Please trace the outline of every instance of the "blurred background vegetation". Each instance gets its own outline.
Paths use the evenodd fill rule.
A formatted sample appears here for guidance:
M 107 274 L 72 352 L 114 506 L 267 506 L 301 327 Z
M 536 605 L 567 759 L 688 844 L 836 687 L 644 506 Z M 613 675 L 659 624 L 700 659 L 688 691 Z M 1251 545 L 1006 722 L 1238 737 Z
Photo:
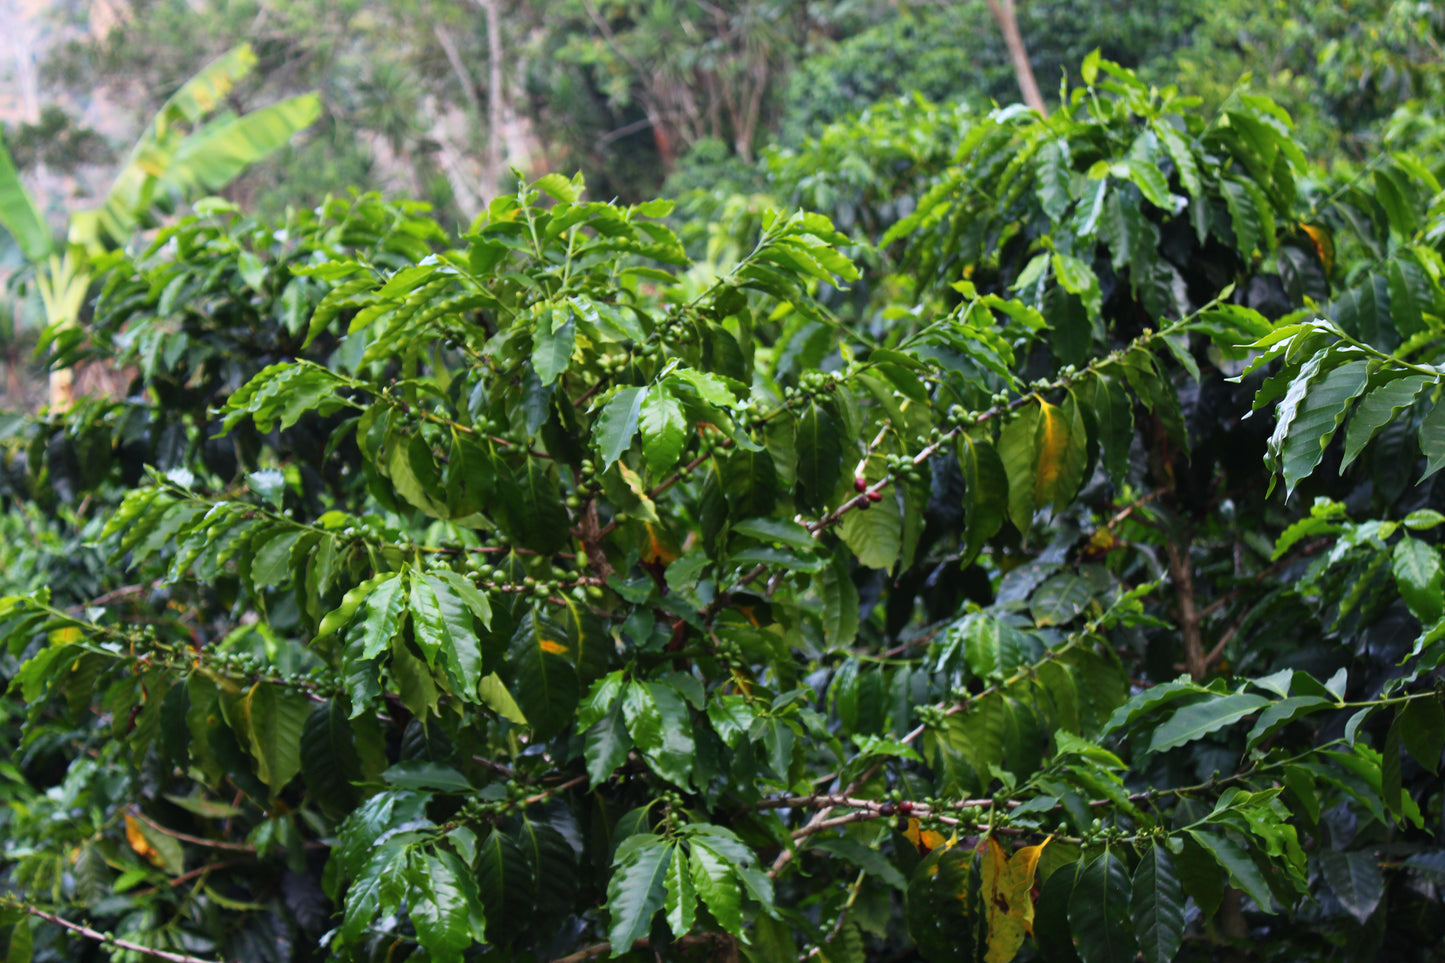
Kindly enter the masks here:
M 9 58 L 0 63 L 0 121 L 5 141 L 53 225 L 100 194 L 143 124 L 189 75 L 239 42 L 251 42 L 261 66 L 229 96 L 238 110 L 315 89 L 323 102 L 322 119 L 278 154 L 225 189 L 226 197 L 267 218 L 314 206 L 341 185 L 427 200 L 443 224 L 465 226 L 517 170 L 531 178 L 547 171 L 583 171 L 594 197 L 635 201 L 663 193 L 681 200 L 686 224 L 747 208 L 750 195 L 826 210 L 846 230 L 880 230 L 951 157 L 964 116 L 1020 99 L 1014 73 L 986 0 L 287 0 L 6 0 L 0 9 L 11 28 Z M 1201 98 L 1200 111 L 1214 112 L 1243 84 L 1264 91 L 1290 111 L 1296 136 L 1322 170 L 1342 177 L 1377 152 L 1405 146 L 1428 158 L 1438 154 L 1445 89 L 1445 7 L 1413 0 L 1271 2 L 1168 0 L 1146 5 L 1122 0 L 1018 0 L 1017 22 L 1046 101 L 1057 97 L 1062 79 L 1093 48 L 1158 85 L 1173 84 Z M 0 309 L 0 350 L 8 363 L 7 393 L 20 402 L 33 379 L 23 371 L 42 312 L 7 300 Z M 0 249 L 0 271 L 14 272 L 22 259 Z

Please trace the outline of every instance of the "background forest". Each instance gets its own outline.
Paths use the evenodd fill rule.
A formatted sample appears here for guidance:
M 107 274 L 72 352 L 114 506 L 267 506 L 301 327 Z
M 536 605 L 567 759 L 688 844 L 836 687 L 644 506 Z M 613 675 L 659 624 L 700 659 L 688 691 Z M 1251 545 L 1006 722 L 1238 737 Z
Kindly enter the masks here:
M 14 60 L 0 162 L 0 271 L 10 410 L 0 422 L 0 957 L 28 960 L 678 960 L 763 963 L 1442 959 L 1445 910 L 1445 488 L 1445 12 L 1429 2 L 660 1 L 113 2 L 12 5 Z M 1020 36 L 1040 97 L 1009 53 L 1009 29 Z

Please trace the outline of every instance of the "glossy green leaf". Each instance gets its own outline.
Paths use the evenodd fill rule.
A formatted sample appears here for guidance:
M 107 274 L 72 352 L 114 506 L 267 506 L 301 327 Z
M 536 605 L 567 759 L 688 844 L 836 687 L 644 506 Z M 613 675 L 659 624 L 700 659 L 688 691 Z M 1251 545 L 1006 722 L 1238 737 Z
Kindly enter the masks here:
M 1412 700 L 1401 709 L 1397 718 L 1403 745 L 1421 766 L 1433 773 L 1439 772 L 1442 749 L 1445 749 L 1445 705 L 1437 698 L 1418 698 Z
M 1377 855 L 1368 851 L 1343 852 L 1327 849 L 1319 853 L 1319 863 L 1325 879 L 1345 909 L 1360 922 L 1364 922 L 1374 913 L 1384 894 L 1385 881 L 1379 867 Z
M 1433 382 L 1424 376 L 1409 376 L 1387 382 L 1381 386 L 1373 388 L 1360 400 L 1346 430 L 1345 450 L 1341 470 L 1350 465 L 1384 425 L 1398 417 L 1400 412 L 1411 406 L 1422 390 Z
M 311 703 L 305 696 L 270 683 L 262 682 L 254 685 L 243 699 L 242 712 L 246 726 L 247 745 L 256 763 L 257 776 L 277 795 L 300 770 L 300 749 L 302 733 L 311 712 Z
M 584 746 L 584 754 L 589 780 L 595 786 L 606 781 L 615 769 L 625 761 L 634 744 L 625 724 L 621 702 L 615 705 L 587 731 Z
M 1157 842 L 1145 851 L 1134 871 L 1130 907 L 1140 951 L 1147 963 L 1168 963 L 1176 958 L 1182 943 L 1185 928 L 1184 909 L 1185 898 L 1173 857 L 1165 845 Z
M 959 628 L 952 630 L 961 632 L 965 659 L 976 676 L 991 680 L 1001 680 L 1008 677 L 1024 662 L 1029 653 L 1027 637 L 1015 627 L 995 618 L 980 615 L 967 617 Z
M 1427 465 L 1421 477 L 1422 482 L 1445 466 L 1445 401 L 1439 401 L 1430 410 L 1421 421 L 1418 433 L 1418 440 L 1421 451 L 1427 459 Z
M 689 786 L 695 758 L 695 747 L 691 717 L 687 705 L 675 688 L 661 683 L 645 683 L 648 697 L 645 701 L 651 705 L 659 731 L 655 741 L 648 740 L 652 744 L 644 744 L 644 739 L 638 736 L 640 729 L 634 730 L 629 717 L 629 731 L 657 774 L 684 788 Z M 623 703 L 625 718 L 632 701 L 625 696 Z M 648 724 L 653 718 L 648 713 Z M 634 687 L 629 686 L 629 696 Z
M 538 738 L 547 738 L 558 733 L 572 721 L 579 696 L 579 685 L 575 669 L 570 659 L 565 630 L 544 616 L 529 613 L 522 618 L 511 640 L 509 660 L 512 674 L 509 690 Z
M 691 932 L 695 920 L 697 896 L 687 854 L 682 847 L 674 847 L 665 880 L 666 891 L 664 905 L 669 926 L 675 937 Z
M 819 574 L 816 582 L 822 603 L 822 624 L 825 638 L 831 647 L 842 648 L 851 645 L 859 629 L 859 595 L 851 576 L 849 561 L 845 554 L 838 554 Z
M 1091 267 L 1082 260 L 1063 254 L 1054 254 L 1053 263 L 1061 288 L 1080 298 L 1090 318 L 1097 318 L 1102 310 L 1102 296 L 1098 278 Z
M 1135 937 L 1130 926 L 1131 885 L 1127 871 L 1119 858 L 1107 850 L 1087 863 L 1076 880 L 1068 905 L 1068 919 L 1079 956 L 1084 963 L 1127 963 L 1135 958 L 1137 950 Z
M 490 923 L 487 934 L 488 940 L 495 943 L 507 939 L 509 933 L 533 910 L 533 899 L 538 883 L 524 850 L 510 834 L 494 828 L 478 846 L 475 876 L 478 898 Z
M 687 425 L 681 405 L 664 386 L 654 386 L 648 390 L 641 406 L 639 424 L 643 441 L 643 451 L 650 472 L 659 480 L 675 467 L 679 455 L 687 441 Z
M 1266 698 L 1250 693 L 1237 693 L 1190 704 L 1175 712 L 1169 720 L 1155 728 L 1149 747 L 1151 751 L 1162 752 L 1197 740 L 1257 711 L 1269 703 Z
M 1266 707 L 1247 736 L 1247 748 L 1252 750 L 1262 741 L 1284 726 L 1314 711 L 1335 706 L 1335 702 L 1331 699 L 1315 695 L 1289 697 Z
M 376 584 L 366 602 L 365 614 L 360 625 L 361 657 L 371 659 L 389 648 L 392 640 L 402 627 L 402 615 L 406 608 L 407 594 L 402 573 L 398 573 Z
M 883 489 L 881 500 L 864 508 L 855 508 L 844 515 L 838 530 L 840 536 L 862 565 L 873 569 L 891 570 L 897 562 L 902 545 L 903 523 L 902 513 L 896 494 L 890 489 Z
M 630 951 L 633 943 L 647 935 L 654 915 L 663 908 L 666 896 L 666 875 L 672 864 L 673 843 L 653 835 L 642 833 L 627 837 L 617 849 L 607 895 L 607 907 L 610 920 L 608 931 L 612 958 Z
M 1206 919 L 1211 918 L 1220 906 L 1228 880 L 1227 872 L 1207 849 L 1190 836 L 1185 834 L 1176 861 L 1183 890 L 1198 905 Z
M 1424 625 L 1430 625 L 1440 619 L 1445 599 L 1441 591 L 1445 583 L 1445 573 L 1438 549 L 1419 539 L 1407 537 L 1397 542 L 1392 553 L 1392 569 L 1397 587 L 1415 617 Z
M 965 519 L 963 565 L 977 557 L 984 546 L 1001 528 L 1007 516 L 1009 484 L 1008 476 L 995 448 L 983 438 L 976 439 L 967 433 L 960 433 L 956 450 L 965 485 Z
M 356 805 L 360 797 L 354 785 L 362 779 L 361 761 L 356 749 L 356 738 L 340 700 L 329 700 L 313 709 L 304 727 L 299 744 L 299 763 L 308 791 L 326 813 L 334 818 L 348 814 Z
M 355 940 L 361 937 L 374 920 L 399 908 L 405 895 L 404 881 L 408 854 L 406 846 L 393 844 L 376 849 L 346 891 L 344 918 L 338 932 L 344 939 Z
M 810 402 L 798 417 L 795 440 L 797 463 L 797 495 L 800 505 L 810 511 L 819 514 L 824 511 L 841 474 L 842 460 L 841 438 L 833 418 L 816 402 Z
M 533 369 L 543 385 L 551 385 L 569 366 L 575 343 L 576 325 L 574 321 L 568 320 L 554 328 L 551 322 L 554 312 L 549 310 L 542 313 L 537 317 L 537 324 L 533 331 L 533 347 L 531 358 Z M 560 309 L 556 314 L 563 314 Z
M 1262 908 L 1272 908 L 1273 904 L 1268 884 L 1258 866 L 1251 858 L 1245 848 L 1232 837 L 1225 834 L 1189 829 L 1189 836 L 1211 856 L 1228 874 L 1231 882 L 1253 900 Z
M 737 933 L 741 931 L 741 893 L 739 884 L 727 859 L 707 844 L 694 838 L 690 847 L 689 863 L 695 890 L 719 924 L 728 932 Z
M 1299 481 L 1309 476 L 1315 469 L 1353 402 L 1365 391 L 1368 383 L 1369 363 L 1363 359 L 1337 366 L 1323 378 L 1311 385 L 1297 408 L 1287 436 L 1279 447 L 1279 460 L 1288 495 Z
M 1016 529 L 1025 537 L 1030 530 L 1036 503 L 1035 468 L 1037 464 L 1037 428 L 1039 417 L 1039 405 L 1027 404 L 1014 413 L 1002 430 L 998 444 L 998 454 L 1008 480 L 1008 514 Z
M 604 469 L 616 461 L 629 446 L 638 428 L 642 404 L 648 392 L 645 387 L 629 387 L 618 391 L 603 407 L 593 428 L 593 444 L 601 459 L 600 467 Z
M 475 883 L 468 869 L 451 853 L 428 854 L 418 868 L 423 871 L 413 878 L 421 883 L 422 898 L 411 900 L 409 914 L 417 933 L 418 941 L 438 963 L 460 960 L 463 951 L 483 934 L 474 932 L 474 924 L 480 924 L 483 918 Z
M 547 926 L 561 921 L 573 913 L 580 880 L 578 861 L 578 841 L 569 813 L 547 817 L 545 813 L 534 811 L 520 820 L 515 833 L 515 837 L 528 862 L 536 887 L 534 924 L 540 932 L 547 933 Z

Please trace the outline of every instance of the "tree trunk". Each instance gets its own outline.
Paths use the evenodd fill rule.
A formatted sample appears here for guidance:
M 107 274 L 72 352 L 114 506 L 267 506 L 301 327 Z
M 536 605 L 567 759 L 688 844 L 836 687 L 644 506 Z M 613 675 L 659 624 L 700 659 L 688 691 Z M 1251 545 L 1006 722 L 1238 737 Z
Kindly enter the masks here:
M 1047 109 L 1036 82 L 1018 26 L 1015 13 L 1014 0 L 988 0 L 988 5 L 1003 35 L 1024 102 L 1032 109 L 1047 117 Z
M 483 11 L 486 24 L 488 51 L 487 139 L 480 188 L 484 199 L 489 200 L 497 195 L 502 179 L 505 139 L 505 104 L 503 92 L 503 53 L 501 37 L 499 0 L 473 0 Z

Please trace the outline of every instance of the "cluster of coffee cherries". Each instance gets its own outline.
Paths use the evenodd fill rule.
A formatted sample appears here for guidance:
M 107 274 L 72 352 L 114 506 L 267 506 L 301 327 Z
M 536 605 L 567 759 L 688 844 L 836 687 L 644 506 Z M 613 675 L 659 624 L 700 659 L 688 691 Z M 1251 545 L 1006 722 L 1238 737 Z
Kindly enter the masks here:
M 920 483 L 923 479 L 921 465 L 915 462 L 913 458 L 906 454 L 891 454 L 884 455 L 884 463 L 889 473 L 901 482 Z
M 842 372 L 825 372 L 814 370 L 809 370 L 800 375 L 798 387 L 786 387 L 783 392 L 785 400 L 791 402 L 797 400 L 810 400 L 822 394 L 832 393 L 843 380 Z

